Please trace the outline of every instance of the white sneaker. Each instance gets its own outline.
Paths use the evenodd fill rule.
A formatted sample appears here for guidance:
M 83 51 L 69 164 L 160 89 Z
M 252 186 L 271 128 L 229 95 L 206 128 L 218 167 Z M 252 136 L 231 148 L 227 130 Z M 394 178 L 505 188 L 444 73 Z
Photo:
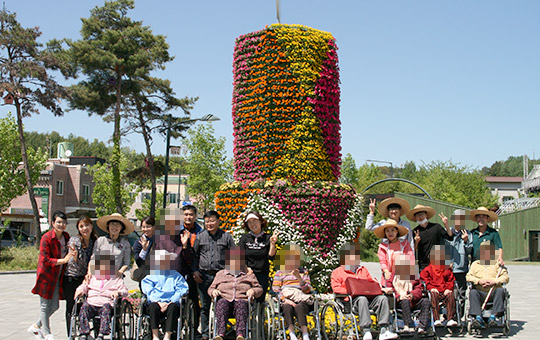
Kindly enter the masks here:
M 41 329 L 35 324 L 32 324 L 28 329 L 27 331 L 31 333 L 35 336 L 36 339 L 40 340 L 44 339 Z
M 45 336 L 45 340 L 54 340 L 54 336 L 51 334 L 49 334 Z
M 372 333 L 370 331 L 366 331 L 368 332 L 365 332 L 363 336 L 363 340 L 372 340 L 373 338 Z
M 457 326 L 457 322 L 454 320 L 449 320 L 446 325 L 448 327 L 452 327 Z
M 434 326 L 437 327 L 442 325 L 442 322 L 440 320 L 436 320 L 435 322 L 434 320 Z
M 379 340 L 383 340 L 396 339 L 398 338 L 398 334 L 394 333 L 389 330 L 388 330 L 382 334 L 379 335 Z

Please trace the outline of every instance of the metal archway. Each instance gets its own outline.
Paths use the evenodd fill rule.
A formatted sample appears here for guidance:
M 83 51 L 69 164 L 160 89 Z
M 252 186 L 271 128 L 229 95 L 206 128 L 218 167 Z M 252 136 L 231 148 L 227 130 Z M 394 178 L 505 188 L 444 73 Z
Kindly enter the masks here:
M 400 178 L 389 178 L 381 180 L 371 184 L 362 191 L 361 194 L 362 194 L 374 186 L 381 183 L 391 181 L 399 181 L 407 183 L 413 185 L 419 189 L 426 195 L 431 199 L 433 199 L 426 190 L 425 190 L 419 185 L 409 180 Z

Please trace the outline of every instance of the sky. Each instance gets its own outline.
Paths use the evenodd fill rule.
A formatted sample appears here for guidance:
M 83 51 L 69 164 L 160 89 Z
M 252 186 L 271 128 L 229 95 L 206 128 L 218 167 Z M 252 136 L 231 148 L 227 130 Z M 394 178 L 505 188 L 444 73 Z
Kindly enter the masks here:
M 410 160 L 418 164 L 441 160 L 480 168 L 513 155 L 534 156 L 540 120 L 540 1 L 530 0 L 424 0 L 281 0 L 281 23 L 300 24 L 332 33 L 338 45 L 341 85 L 341 116 L 342 154 L 350 153 L 358 166 L 370 159 L 388 161 L 399 166 Z M 131 17 L 151 27 L 154 33 L 165 35 L 175 58 L 159 76 L 169 78 L 177 95 L 199 97 L 191 116 L 196 118 L 210 113 L 222 119 L 212 124 L 217 135 L 225 137 L 228 156 L 232 157 L 233 146 L 231 109 L 232 87 L 232 55 L 236 37 L 277 22 L 275 0 L 153 0 L 136 0 Z M 80 38 L 81 18 L 89 16 L 90 9 L 102 5 L 104 1 L 76 0 L 5 0 L 6 9 L 15 12 L 22 26 L 39 26 L 43 34 L 40 41 L 45 42 L 53 38 Z M 113 131 L 113 125 L 81 111 L 71 111 L 59 118 L 44 110 L 40 114 L 24 120 L 26 130 L 44 132 L 56 131 L 66 136 L 70 133 L 90 139 L 109 141 Z M 141 136 L 131 135 L 122 143 L 143 153 L 145 145 Z M 152 150 L 158 154 L 165 153 L 165 142 L 156 138 Z M 0 106 L 0 116 L 4 116 L 12 107 Z

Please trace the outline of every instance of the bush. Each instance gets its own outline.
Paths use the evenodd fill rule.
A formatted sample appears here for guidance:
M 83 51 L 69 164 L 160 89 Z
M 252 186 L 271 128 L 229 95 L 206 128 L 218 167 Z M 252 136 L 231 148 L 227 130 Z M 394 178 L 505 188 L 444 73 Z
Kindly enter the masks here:
M 32 270 L 36 270 L 38 261 L 39 254 L 39 250 L 32 246 L 27 246 L 25 247 L 9 247 L 0 249 L 0 271 L 9 271 Z

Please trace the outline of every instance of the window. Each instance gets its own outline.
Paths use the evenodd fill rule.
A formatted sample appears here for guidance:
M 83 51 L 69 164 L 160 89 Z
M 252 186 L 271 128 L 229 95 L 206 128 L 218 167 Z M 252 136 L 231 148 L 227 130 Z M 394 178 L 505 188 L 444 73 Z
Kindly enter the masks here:
M 83 184 L 82 189 L 82 197 L 81 202 L 86 204 L 90 203 L 90 186 L 88 185 Z
M 175 193 L 169 193 L 168 195 L 169 199 L 169 203 L 172 204 L 177 203 L 177 194 Z
M 151 200 L 151 193 L 143 193 L 143 201 L 150 200 Z
M 56 183 L 56 194 L 60 196 L 62 196 L 64 193 L 64 189 L 63 191 L 64 186 L 64 182 L 60 180 L 57 180 Z

